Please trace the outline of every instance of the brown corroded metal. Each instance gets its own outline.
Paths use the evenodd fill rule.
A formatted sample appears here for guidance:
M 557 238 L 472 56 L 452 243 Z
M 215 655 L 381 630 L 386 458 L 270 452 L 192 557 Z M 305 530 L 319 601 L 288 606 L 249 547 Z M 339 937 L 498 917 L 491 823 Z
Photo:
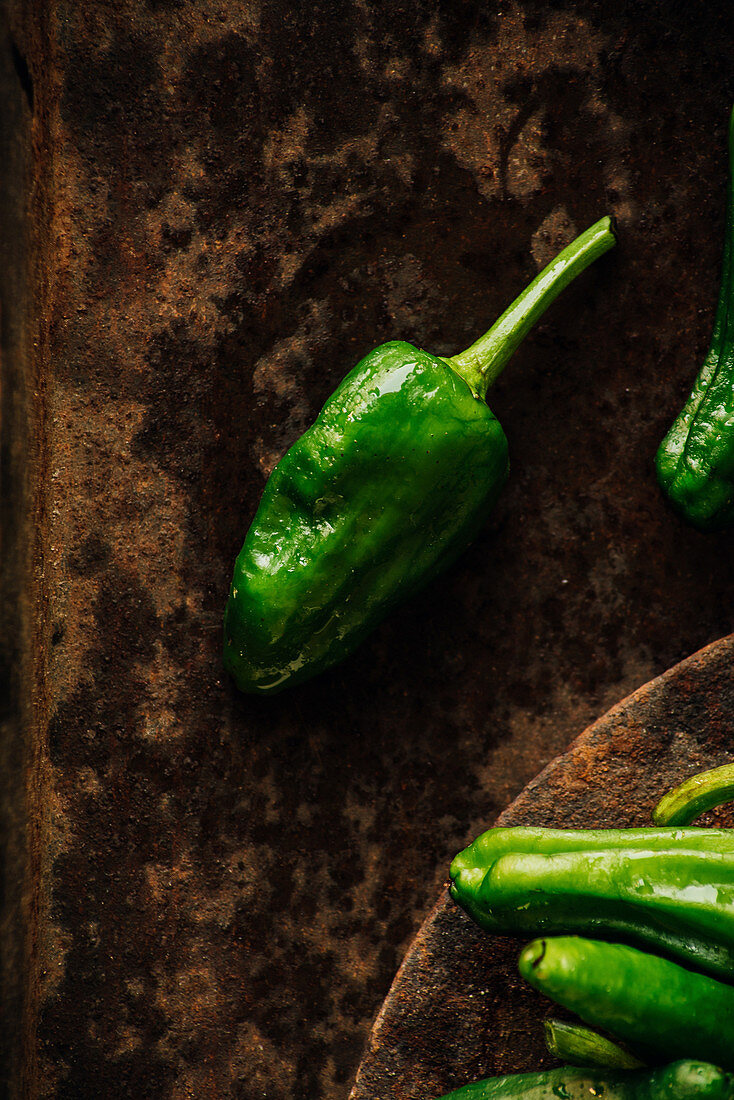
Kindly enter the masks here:
M 29 414 L 2 420 L 24 442 L 31 520 L 15 550 L 18 589 L 28 587 L 20 694 L 3 732 L 16 755 L 0 782 L 25 853 L 22 899 L 11 889 L 3 927 L 23 930 L 25 958 L 14 973 L 23 992 L 22 1095 L 80 1100 L 134 1096 L 337 1099 L 346 1095 L 374 1014 L 456 851 L 595 716 L 639 684 L 733 627 L 734 559 L 731 534 L 704 538 L 672 517 L 655 487 L 650 458 L 690 384 L 708 338 L 718 281 L 734 37 L 728 5 L 516 0 L 510 4 L 257 0 L 4 0 L 17 92 L 27 116 L 29 219 L 35 231 L 29 338 L 13 369 Z M 348 663 L 308 685 L 270 701 L 239 697 L 221 673 L 221 615 L 234 558 L 272 465 L 359 356 L 381 340 L 401 335 L 442 354 L 458 350 L 481 332 L 560 244 L 608 210 L 619 218 L 620 246 L 560 299 L 508 368 L 490 399 L 508 434 L 513 471 L 506 493 L 473 548 L 427 591 L 394 614 Z
M 558 1007 L 523 984 L 516 970 L 521 941 L 487 935 L 475 926 L 445 893 L 420 930 L 405 959 L 375 1024 L 350 1100 L 425 1100 L 484 1077 L 557 1065 L 544 1049 L 542 1019 L 559 1013 Z M 607 713 L 574 742 L 569 751 L 550 764 L 497 819 L 497 824 L 584 828 L 650 825 L 651 810 L 666 790 L 699 771 L 734 761 L 734 638 L 727 638 L 706 648 L 642 688 Z M 706 824 L 734 825 L 734 807 L 730 805 L 702 818 Z

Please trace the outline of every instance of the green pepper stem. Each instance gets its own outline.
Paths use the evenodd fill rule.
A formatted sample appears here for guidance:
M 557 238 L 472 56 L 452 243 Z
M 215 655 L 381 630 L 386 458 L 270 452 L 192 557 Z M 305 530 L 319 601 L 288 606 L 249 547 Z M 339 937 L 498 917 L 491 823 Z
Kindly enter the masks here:
M 653 811 L 653 821 L 656 826 L 685 826 L 690 824 L 699 816 L 709 810 L 734 800 L 734 764 L 728 764 L 696 775 L 670 791 L 662 798 Z
M 548 1051 L 564 1063 L 585 1067 L 603 1067 L 619 1069 L 640 1069 L 645 1064 L 615 1043 L 590 1029 L 549 1017 L 544 1022 L 545 1038 Z
M 454 370 L 464 378 L 475 393 L 483 398 L 530 329 L 565 287 L 595 260 L 611 248 L 616 242 L 613 220 L 607 216 L 599 220 L 558 254 L 515 300 L 488 331 L 463 352 L 447 360 Z

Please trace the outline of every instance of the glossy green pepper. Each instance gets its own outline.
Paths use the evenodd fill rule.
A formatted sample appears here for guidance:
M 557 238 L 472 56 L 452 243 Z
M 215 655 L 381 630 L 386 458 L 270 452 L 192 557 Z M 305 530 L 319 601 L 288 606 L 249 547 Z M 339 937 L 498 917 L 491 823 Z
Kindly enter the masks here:
M 523 950 L 519 962 L 520 974 L 536 989 L 579 1016 L 588 1024 L 608 1031 L 648 1063 L 662 1062 L 678 1057 L 701 1059 L 734 1071 L 734 988 L 705 975 L 693 972 L 671 961 L 626 945 L 594 941 L 578 937 L 561 937 L 534 941 Z
M 734 522 L 734 260 L 732 239 L 734 235 L 734 200 L 732 178 L 734 171 L 734 110 L 729 122 L 729 180 L 727 197 L 725 239 L 720 292 L 710 347 L 686 404 L 660 445 L 656 457 L 657 478 L 677 511 L 692 524 L 703 531 L 723 527 Z
M 482 338 L 461 354 L 444 360 L 400 340 L 384 344 L 367 355 L 347 376 L 327 402 L 311 428 L 297 440 L 273 470 L 235 566 L 225 617 L 224 663 L 241 690 L 268 694 L 308 678 L 346 657 L 397 602 L 411 595 L 453 560 L 477 533 L 501 491 L 508 473 L 507 441 L 500 425 L 485 403 L 486 392 L 535 321 L 569 282 L 615 243 L 611 220 L 605 217 L 569 245 L 530 285 Z
M 467 1085 L 444 1096 L 441 1100 L 589 1100 L 595 1098 L 606 1100 L 734 1100 L 734 1077 L 708 1062 L 680 1061 L 658 1069 L 632 1072 L 601 1072 L 565 1067 L 547 1071 L 490 1078 Z

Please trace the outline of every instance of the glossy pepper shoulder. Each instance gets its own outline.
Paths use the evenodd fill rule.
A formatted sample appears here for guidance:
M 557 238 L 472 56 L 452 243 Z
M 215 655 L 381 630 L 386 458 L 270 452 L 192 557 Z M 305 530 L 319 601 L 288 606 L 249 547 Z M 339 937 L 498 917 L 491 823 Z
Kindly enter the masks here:
M 504 431 L 484 401 L 487 391 L 530 328 L 563 288 L 616 241 L 610 219 L 603 218 L 568 246 L 516 300 L 489 331 L 462 354 L 444 360 L 403 341 L 388 342 L 368 354 L 344 379 L 311 426 L 291 447 L 272 472 L 236 563 L 225 615 L 224 664 L 241 690 L 267 695 L 315 675 L 350 654 L 395 603 L 411 595 L 447 565 L 465 548 L 487 517 L 508 476 L 508 449 Z
M 734 521 L 734 256 L 734 200 L 732 176 L 734 172 L 734 109 L 729 120 L 729 176 L 721 283 L 710 346 L 688 400 L 660 445 L 655 458 L 658 481 L 678 513 L 698 529 L 707 530 L 726 527 Z

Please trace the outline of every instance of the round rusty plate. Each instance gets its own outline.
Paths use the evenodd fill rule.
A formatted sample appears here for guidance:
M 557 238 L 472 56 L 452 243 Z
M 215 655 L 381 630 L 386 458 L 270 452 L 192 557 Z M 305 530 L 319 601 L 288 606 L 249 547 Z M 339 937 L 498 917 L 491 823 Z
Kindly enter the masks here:
M 473 1080 L 499 1073 L 526 1071 L 553 1063 L 544 1048 L 541 1019 L 557 1009 L 521 982 L 516 967 L 520 941 L 483 934 L 444 893 L 422 927 L 404 961 L 375 1024 L 352 1094 L 352 1100 L 426 1100 Z M 579 827 L 649 825 L 651 809 L 665 790 L 695 772 L 734 760 L 732 721 L 734 714 L 734 634 L 708 646 L 632 694 L 597 721 L 535 779 L 497 820 L 497 824 Z M 711 822 L 734 823 L 731 806 L 707 816 Z

